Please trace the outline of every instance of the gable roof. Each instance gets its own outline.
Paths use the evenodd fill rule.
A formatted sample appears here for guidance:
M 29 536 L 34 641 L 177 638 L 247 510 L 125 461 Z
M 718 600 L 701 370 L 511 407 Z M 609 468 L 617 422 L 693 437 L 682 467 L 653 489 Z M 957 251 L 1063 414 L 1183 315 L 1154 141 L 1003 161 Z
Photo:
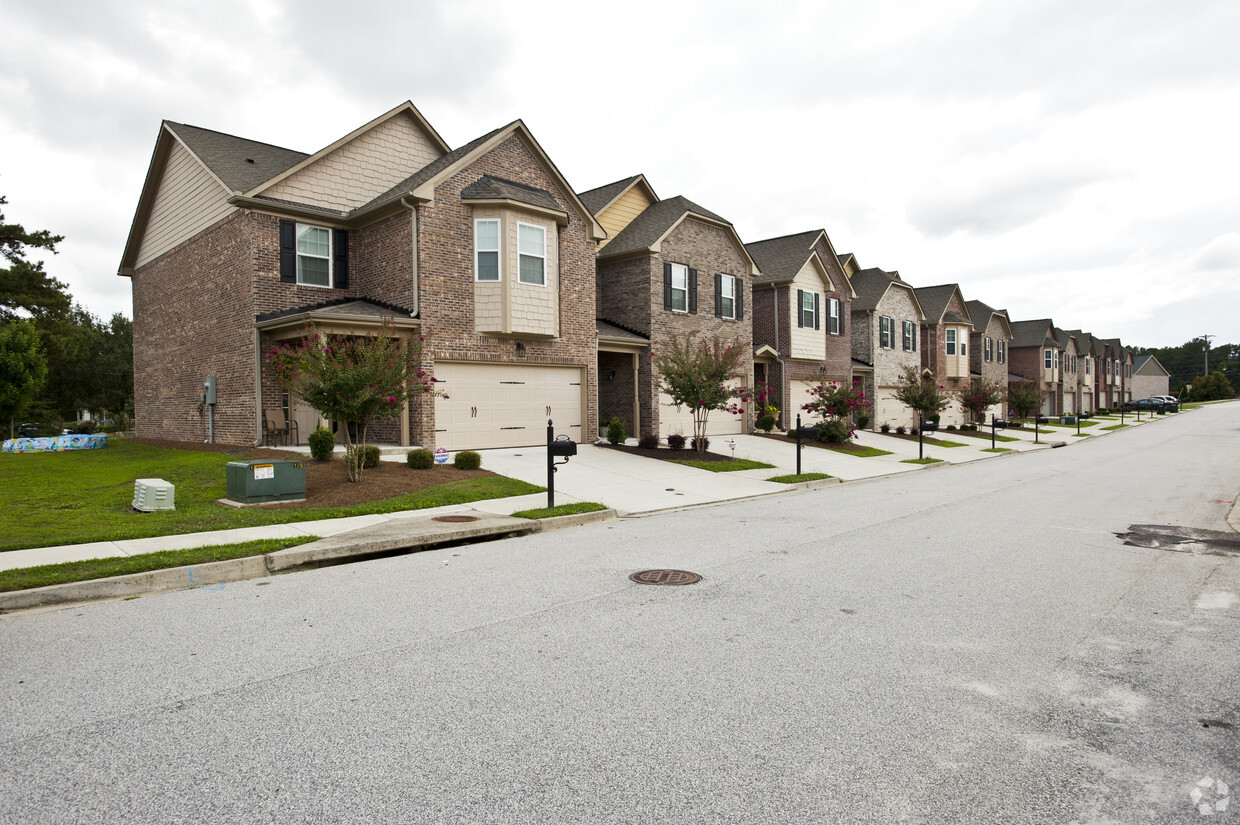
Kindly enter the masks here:
M 503 179 L 487 174 L 461 191 L 462 200 L 510 200 L 562 213 L 563 211 L 552 195 L 547 191 L 516 182 Z
M 1053 322 L 1049 319 L 1040 319 L 1036 320 L 1011 322 L 1011 326 L 1013 334 L 1012 348 L 1026 347 L 1043 347 L 1048 343 L 1058 348 L 1060 343 L 1052 337 Z
M 750 265 L 750 276 L 757 276 L 760 271 L 732 226 L 727 220 L 682 196 L 677 196 L 650 205 L 611 240 L 597 255 L 600 260 L 636 253 L 657 252 L 662 240 L 686 218 L 691 217 L 725 228 L 731 236 L 738 250 Z
M 812 247 L 821 231 L 815 230 L 746 244 L 746 248 L 763 274 L 755 280 L 755 284 L 776 283 L 784 283 L 792 281 L 814 254 Z
M 954 294 L 959 296 L 961 305 L 966 306 L 957 284 L 944 284 L 935 286 L 915 288 L 915 293 L 926 314 L 926 323 L 935 324 L 946 322 L 955 323 L 966 323 L 972 326 L 972 320 L 957 313 L 955 318 L 946 317 L 948 312 L 947 308 Z
M 1132 375 L 1140 374 L 1148 365 L 1151 369 L 1145 374 L 1154 375 L 1161 374 L 1169 377 L 1170 373 L 1163 366 L 1153 354 L 1148 354 L 1135 357 L 1132 367 Z
M 917 297 L 916 290 L 900 278 L 898 271 L 888 272 L 876 267 L 856 272 L 850 277 L 855 295 L 852 304 L 852 311 L 863 311 L 874 310 L 892 286 L 907 290 L 919 314 L 919 320 L 925 318 L 925 313 Z
M 1071 333 L 1056 327 L 1052 327 L 1052 334 L 1061 349 L 1068 349 L 1070 345 L 1079 352 L 1079 348 L 1075 345 L 1074 337 Z
M 652 201 L 659 201 L 658 197 L 643 174 L 639 174 L 577 194 L 580 199 L 596 217 L 612 203 L 632 187 L 640 183 L 647 191 Z
M 976 330 L 983 333 L 989 325 L 991 317 L 998 317 L 1010 340 L 1013 336 L 1010 320 L 1005 310 L 996 310 L 978 299 L 965 302 L 971 318 L 977 319 L 974 324 Z
M 310 156 L 305 153 L 189 125 L 164 120 L 163 125 L 231 192 L 246 191 L 293 167 Z

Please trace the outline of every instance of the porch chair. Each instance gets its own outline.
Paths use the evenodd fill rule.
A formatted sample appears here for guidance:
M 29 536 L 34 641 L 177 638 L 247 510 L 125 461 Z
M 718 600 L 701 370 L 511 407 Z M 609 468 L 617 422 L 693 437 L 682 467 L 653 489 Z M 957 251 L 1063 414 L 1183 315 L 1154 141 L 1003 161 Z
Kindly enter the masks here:
M 300 443 L 298 424 L 295 420 L 286 420 L 283 409 L 277 408 L 269 408 L 264 410 L 266 440 L 269 446 L 279 446 L 280 437 L 283 436 L 285 445 L 289 444 L 288 438 L 293 437 L 292 445 Z

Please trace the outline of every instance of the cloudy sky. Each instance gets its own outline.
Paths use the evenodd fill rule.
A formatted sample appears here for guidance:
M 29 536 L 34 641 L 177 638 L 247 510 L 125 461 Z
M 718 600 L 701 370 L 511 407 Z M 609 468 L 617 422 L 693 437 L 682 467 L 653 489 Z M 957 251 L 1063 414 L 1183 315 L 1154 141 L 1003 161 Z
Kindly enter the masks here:
M 129 281 L 115 275 L 161 119 L 175 120 L 311 153 L 405 100 L 411 100 L 453 147 L 521 117 L 573 185 L 582 191 L 642 171 L 662 198 L 681 194 L 730 219 L 746 242 L 825 227 L 839 252 L 853 252 L 863 265 L 896 270 L 917 287 L 957 281 L 967 297 L 1008 309 L 1014 320 L 1052 317 L 1056 323 L 1147 346 L 1175 345 L 1207 332 L 1240 343 L 1240 3 L 1230 0 L 979 2 L 644 3 L 354 2 L 271 0 L 38 2 L 0 0 L 0 193 L 7 195 L 6 219 L 67 236 L 48 268 L 94 314 L 130 313 Z

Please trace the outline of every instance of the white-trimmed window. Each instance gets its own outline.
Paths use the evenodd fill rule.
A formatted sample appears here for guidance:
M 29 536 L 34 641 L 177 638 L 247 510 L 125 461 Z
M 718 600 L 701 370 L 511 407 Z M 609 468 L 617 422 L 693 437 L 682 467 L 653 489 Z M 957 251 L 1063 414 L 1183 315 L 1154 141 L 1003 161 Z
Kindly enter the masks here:
M 958 331 L 959 339 L 959 354 L 962 356 L 967 356 L 967 350 L 968 334 L 963 330 Z
M 483 281 L 492 282 L 500 280 L 500 221 L 496 219 L 475 219 L 475 275 L 477 281 Z
M 997 343 L 998 363 L 1005 363 L 1006 359 L 1006 341 L 1000 338 Z
M 671 310 L 681 312 L 688 312 L 688 266 L 681 264 L 672 263 L 670 267 L 671 271 Z
M 720 317 L 734 319 L 736 316 L 736 279 L 728 275 L 721 275 L 718 279 L 720 290 Z
M 881 348 L 894 348 L 893 336 L 893 332 L 894 319 L 886 316 L 880 316 L 880 339 L 879 344 Z
M 911 321 L 902 321 L 902 342 L 903 350 L 915 352 L 917 347 L 917 328 L 915 323 Z
M 1091 373 L 1091 364 L 1092 362 L 1090 358 L 1085 358 L 1085 375 L 1090 377 Z
M 957 341 L 957 329 L 950 328 L 945 330 L 945 351 L 946 355 L 956 355 Z
M 984 362 L 992 362 L 994 353 L 993 350 L 993 339 L 989 337 L 984 337 Z
M 1044 369 L 1052 369 L 1053 363 L 1052 349 L 1046 348 L 1048 349 L 1044 349 Z
M 828 298 L 826 317 L 828 334 L 842 334 L 841 315 L 841 304 L 838 299 Z
M 546 229 L 541 226 L 518 222 L 518 265 L 519 269 L 518 278 L 520 282 L 528 284 L 546 285 Z
M 296 246 L 297 254 L 296 279 L 298 284 L 330 287 L 332 283 L 332 233 L 330 229 L 298 223 L 296 227 Z

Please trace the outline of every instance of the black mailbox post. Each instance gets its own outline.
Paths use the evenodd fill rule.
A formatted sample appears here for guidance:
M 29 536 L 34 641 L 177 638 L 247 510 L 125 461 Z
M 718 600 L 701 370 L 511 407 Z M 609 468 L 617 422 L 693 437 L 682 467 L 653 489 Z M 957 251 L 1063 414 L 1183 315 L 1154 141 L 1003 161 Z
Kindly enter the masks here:
M 548 508 L 554 507 L 554 475 L 556 471 L 557 464 L 565 464 L 573 456 L 577 456 L 577 443 L 572 441 L 567 435 L 555 436 L 552 420 L 548 420 L 547 434 Z M 564 458 L 562 462 L 556 462 L 554 458 Z

